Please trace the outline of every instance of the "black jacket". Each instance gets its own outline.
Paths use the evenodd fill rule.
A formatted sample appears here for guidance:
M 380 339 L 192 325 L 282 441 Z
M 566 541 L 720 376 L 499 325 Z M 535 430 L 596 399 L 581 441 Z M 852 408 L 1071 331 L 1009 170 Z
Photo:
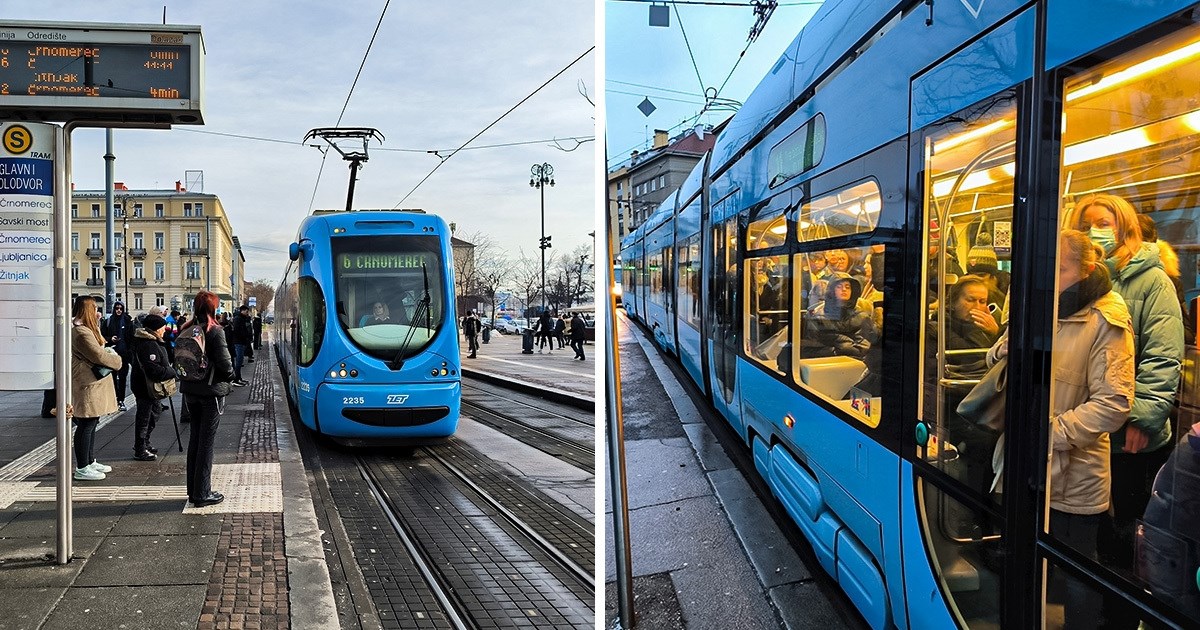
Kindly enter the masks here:
M 586 337 L 586 322 L 581 316 L 577 315 L 572 318 L 570 336 L 573 341 L 584 341 Z
M 234 378 L 232 362 L 225 337 L 225 330 L 219 325 L 215 325 L 205 333 L 205 348 L 211 372 L 211 385 L 209 378 L 202 382 L 188 381 L 181 381 L 179 389 L 185 394 L 199 396 L 208 396 L 223 397 L 229 394 L 232 388 L 231 383 Z
M 239 313 L 232 318 L 233 341 L 237 344 L 248 345 L 253 342 L 254 335 L 252 325 L 249 317 Z
M 135 331 L 132 346 L 134 356 L 130 386 L 136 397 L 141 398 L 154 398 L 148 386 L 147 381 L 159 382 L 173 379 L 177 376 L 168 359 L 166 346 L 145 329 L 140 328 Z
M 101 323 L 101 332 L 106 344 L 111 344 L 119 355 L 126 359 L 130 359 L 130 345 L 132 340 L 134 328 L 133 319 L 127 312 L 118 318 L 111 315 Z M 111 339 L 117 337 L 116 342 Z

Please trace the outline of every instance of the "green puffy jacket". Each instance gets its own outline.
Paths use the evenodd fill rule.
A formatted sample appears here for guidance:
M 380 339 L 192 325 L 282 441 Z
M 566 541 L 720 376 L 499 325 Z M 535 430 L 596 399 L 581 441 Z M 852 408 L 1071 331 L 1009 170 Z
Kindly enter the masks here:
M 1157 245 L 1153 243 L 1143 243 L 1142 248 L 1123 269 L 1115 272 L 1112 258 L 1107 261 L 1113 280 L 1113 289 L 1124 299 L 1132 319 L 1135 341 L 1136 381 L 1135 396 L 1128 423 L 1148 433 L 1149 442 L 1141 452 L 1153 451 L 1169 444 L 1172 434 L 1169 416 L 1177 394 L 1184 351 L 1184 330 L 1180 305 L 1173 284 L 1164 270 Z M 1125 431 L 1123 427 L 1111 436 L 1112 451 L 1124 452 Z

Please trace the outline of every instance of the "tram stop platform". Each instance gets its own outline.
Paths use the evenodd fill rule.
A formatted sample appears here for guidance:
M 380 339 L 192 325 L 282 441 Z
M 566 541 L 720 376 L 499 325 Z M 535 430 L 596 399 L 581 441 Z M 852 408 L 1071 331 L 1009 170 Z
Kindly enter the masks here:
M 536 346 L 532 354 L 522 354 L 522 336 L 518 334 L 501 334 L 492 330 L 488 344 L 481 343 L 475 359 L 468 358 L 467 343 L 460 333 L 460 351 L 464 376 L 503 382 L 505 386 L 525 390 L 529 393 L 558 393 L 595 402 L 596 372 L 598 361 L 603 362 L 602 348 L 590 341 L 584 345 L 585 361 L 574 360 L 574 351 L 568 344 L 559 350 L 556 342 L 552 351 L 538 352 Z
M 652 342 L 618 309 L 618 336 L 635 620 L 634 628 L 677 629 L 779 628 L 825 630 L 866 627 L 833 582 L 822 571 L 810 548 L 793 544 L 798 528 L 775 517 L 754 484 L 733 461 L 743 454 L 727 452 L 673 372 Z M 618 622 L 612 490 L 605 493 L 606 628 L 632 627 Z M 611 462 L 606 443 L 605 466 Z
M 96 437 L 96 458 L 114 469 L 101 481 L 74 481 L 74 555 L 67 565 L 56 564 L 55 420 L 40 418 L 41 392 L 0 392 L 0 630 L 78 628 L 338 628 L 338 619 L 321 537 L 277 365 L 266 344 L 242 370 L 251 384 L 228 395 L 217 434 L 212 488 L 226 496 L 224 503 L 197 509 L 186 503 L 185 464 L 189 424 L 180 424 L 185 453 L 179 451 L 169 409 L 161 415 L 151 441 L 159 449 L 157 462 L 132 460 L 135 404 L 132 395 L 127 398 L 128 411 L 102 418 Z

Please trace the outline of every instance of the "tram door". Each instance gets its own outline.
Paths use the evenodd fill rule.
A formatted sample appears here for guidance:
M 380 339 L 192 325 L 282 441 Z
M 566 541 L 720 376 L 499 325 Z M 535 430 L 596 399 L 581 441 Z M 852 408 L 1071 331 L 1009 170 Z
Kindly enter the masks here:
M 993 628 L 999 625 L 1004 523 L 1002 477 L 997 463 L 1003 461 L 1006 410 L 990 406 L 998 398 L 978 395 L 997 374 L 993 359 L 1009 323 L 1009 282 L 1014 241 L 1025 236 L 1013 232 L 1020 89 L 1012 87 L 1031 76 L 1032 12 L 1025 12 L 912 81 L 912 183 L 920 188 L 921 253 L 909 259 L 920 266 L 922 298 L 915 309 L 921 318 L 919 377 L 908 381 L 907 391 L 915 393 L 917 416 L 911 424 L 916 447 L 904 451 L 914 465 L 915 483 L 900 490 L 915 500 L 919 532 L 905 529 L 908 583 L 927 584 L 930 568 L 935 579 L 926 596 L 908 598 L 914 618 L 935 619 L 941 607 L 963 628 Z M 918 537 L 930 566 L 917 565 Z
M 712 352 L 711 368 L 714 384 L 712 398 L 717 409 L 740 430 L 740 418 L 735 401 L 737 354 L 741 336 L 737 321 L 738 309 L 738 216 L 734 215 L 712 226 L 712 263 L 709 267 L 710 280 L 709 285 L 710 304 L 708 326 L 708 342 Z

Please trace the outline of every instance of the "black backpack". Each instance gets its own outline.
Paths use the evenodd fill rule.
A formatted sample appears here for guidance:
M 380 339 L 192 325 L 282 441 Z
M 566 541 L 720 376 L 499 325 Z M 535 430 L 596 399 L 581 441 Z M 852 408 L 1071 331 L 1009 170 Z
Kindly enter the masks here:
M 206 353 L 206 337 L 203 328 L 198 325 L 192 325 L 180 331 L 175 343 L 175 367 L 181 381 L 202 382 L 208 378 L 211 370 Z

